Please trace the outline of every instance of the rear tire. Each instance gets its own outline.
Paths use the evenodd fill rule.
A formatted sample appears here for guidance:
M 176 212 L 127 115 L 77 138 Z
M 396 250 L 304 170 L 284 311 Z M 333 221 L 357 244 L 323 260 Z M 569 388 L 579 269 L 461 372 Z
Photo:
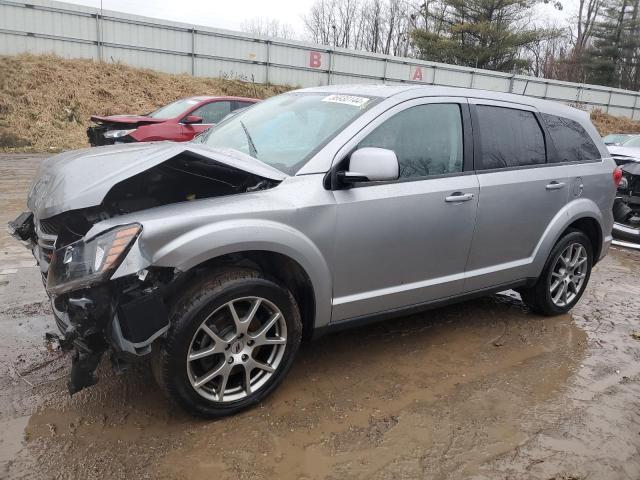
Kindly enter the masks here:
M 197 280 L 177 299 L 170 311 L 171 327 L 163 345 L 156 349 L 152 361 L 153 372 L 159 385 L 171 399 L 191 414 L 208 418 L 214 418 L 234 414 L 258 403 L 272 392 L 284 378 L 294 360 L 301 341 L 302 324 L 298 307 L 293 296 L 288 290 L 250 269 L 235 268 L 214 273 Z
M 523 301 L 534 312 L 549 316 L 564 314 L 573 308 L 584 292 L 589 280 L 593 263 L 593 249 L 590 240 L 583 232 L 576 230 L 571 230 L 558 241 L 552 250 L 543 269 L 542 273 L 533 287 L 520 289 L 520 293 Z

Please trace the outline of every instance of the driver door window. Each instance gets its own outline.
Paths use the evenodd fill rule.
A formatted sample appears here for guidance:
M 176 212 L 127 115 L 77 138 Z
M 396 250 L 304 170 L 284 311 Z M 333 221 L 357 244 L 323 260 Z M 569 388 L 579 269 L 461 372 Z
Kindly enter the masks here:
M 231 112 L 231 102 L 225 101 L 219 101 L 217 102 L 213 102 L 206 104 L 199 108 L 193 111 L 190 115 L 198 116 L 203 118 L 202 124 L 215 124 L 219 122 L 227 115 Z
M 397 114 L 379 126 L 359 144 L 358 148 L 375 147 L 393 150 L 398 158 L 401 179 L 416 178 L 462 172 L 463 166 L 463 142 L 461 114 L 459 104 L 428 104 L 409 108 Z

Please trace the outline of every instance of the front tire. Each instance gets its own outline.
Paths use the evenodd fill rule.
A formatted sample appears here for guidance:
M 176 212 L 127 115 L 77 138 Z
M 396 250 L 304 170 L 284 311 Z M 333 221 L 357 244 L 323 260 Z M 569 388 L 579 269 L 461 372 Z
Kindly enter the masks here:
M 180 296 L 171 310 L 171 326 L 165 342 L 152 359 L 154 375 L 169 397 L 190 413 L 208 418 L 214 418 L 233 414 L 257 404 L 274 390 L 288 372 L 300 345 L 302 328 L 299 309 L 293 296 L 287 289 L 265 278 L 257 271 L 246 269 L 232 269 L 212 274 L 197 281 Z
M 580 231 L 571 230 L 558 241 L 549 256 L 541 275 L 533 287 L 520 290 L 523 302 L 534 311 L 541 314 L 551 316 L 566 313 L 578 302 L 585 290 L 589 280 L 593 263 L 593 250 L 592 245 L 588 237 Z

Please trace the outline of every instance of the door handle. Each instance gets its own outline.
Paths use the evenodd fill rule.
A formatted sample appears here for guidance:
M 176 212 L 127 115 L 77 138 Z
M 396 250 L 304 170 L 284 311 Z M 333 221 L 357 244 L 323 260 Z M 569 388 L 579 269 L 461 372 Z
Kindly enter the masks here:
M 566 185 L 564 184 L 566 183 L 562 182 L 553 181 L 545 186 L 546 190 L 556 190 L 561 189 Z
M 455 192 L 449 196 L 445 197 L 445 201 L 451 203 L 456 202 L 454 203 L 464 202 L 468 201 L 474 198 L 474 194 L 472 193 Z

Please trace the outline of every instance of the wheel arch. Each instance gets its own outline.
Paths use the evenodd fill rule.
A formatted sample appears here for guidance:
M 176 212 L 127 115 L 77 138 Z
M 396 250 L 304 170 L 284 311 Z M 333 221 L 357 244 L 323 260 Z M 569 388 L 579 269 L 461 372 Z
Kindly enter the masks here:
M 299 305 L 304 324 L 304 333 L 307 338 L 315 328 L 329 324 L 331 313 L 331 299 L 332 285 L 329 267 L 321 251 L 308 237 L 292 227 L 271 221 L 256 220 L 250 223 L 243 221 L 220 222 L 194 231 L 187 232 L 159 248 L 149 256 L 153 257 L 150 263 L 155 266 L 173 267 L 183 272 L 196 272 L 206 268 L 219 268 L 228 265 L 246 265 L 257 268 L 268 276 L 284 284 L 291 290 Z
M 534 253 L 533 269 L 530 273 L 529 278 L 537 278 L 542 271 L 549 255 L 555 245 L 569 230 L 574 229 L 580 230 L 588 236 L 593 246 L 593 257 L 594 265 L 598 260 L 603 249 L 604 234 L 602 228 L 603 216 L 597 204 L 592 200 L 585 198 L 581 198 L 572 201 L 565 205 L 557 214 L 549 224 L 538 244 Z
M 567 226 L 558 238 L 562 238 L 567 233 L 572 230 L 578 230 L 585 234 L 589 239 L 593 248 L 593 262 L 594 266 L 598 262 L 602 250 L 603 240 L 603 236 L 602 229 L 598 221 L 593 216 L 585 216 L 577 219 Z
M 206 271 L 219 270 L 241 266 L 259 271 L 268 278 L 285 287 L 292 293 L 299 307 L 303 325 L 303 339 L 308 339 L 312 337 L 317 314 L 316 309 L 316 294 L 312 281 L 303 267 L 294 259 L 281 253 L 267 250 L 244 250 L 214 257 L 194 266 L 182 274 L 182 282 L 188 283 L 192 279 Z

